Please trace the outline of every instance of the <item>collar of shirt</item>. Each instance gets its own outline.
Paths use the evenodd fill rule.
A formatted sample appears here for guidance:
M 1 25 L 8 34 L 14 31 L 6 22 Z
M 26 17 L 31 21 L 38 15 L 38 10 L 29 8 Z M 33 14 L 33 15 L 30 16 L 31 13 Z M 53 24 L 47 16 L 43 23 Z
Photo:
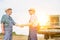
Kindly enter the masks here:
M 7 14 L 6 15 L 7 17 L 11 17 Z

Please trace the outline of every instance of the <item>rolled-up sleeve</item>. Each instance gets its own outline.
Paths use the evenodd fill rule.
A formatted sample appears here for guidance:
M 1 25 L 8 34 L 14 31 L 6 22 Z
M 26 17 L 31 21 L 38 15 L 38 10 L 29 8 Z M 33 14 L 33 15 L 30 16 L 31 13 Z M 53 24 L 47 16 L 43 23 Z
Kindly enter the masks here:
M 1 19 L 1 23 L 5 23 L 5 16 L 3 15 Z
M 14 20 L 13 21 L 13 25 L 15 25 L 16 24 Z
M 12 18 L 12 22 L 14 26 L 16 24 L 14 20 Z

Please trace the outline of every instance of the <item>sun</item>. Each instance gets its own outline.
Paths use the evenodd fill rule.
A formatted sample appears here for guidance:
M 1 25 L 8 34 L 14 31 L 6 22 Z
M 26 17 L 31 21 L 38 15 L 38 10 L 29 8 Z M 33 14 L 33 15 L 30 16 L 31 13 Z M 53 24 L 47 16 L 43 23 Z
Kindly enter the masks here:
M 38 20 L 40 24 L 40 26 L 44 26 L 48 24 L 49 20 L 49 15 L 45 14 L 41 14 L 38 16 Z

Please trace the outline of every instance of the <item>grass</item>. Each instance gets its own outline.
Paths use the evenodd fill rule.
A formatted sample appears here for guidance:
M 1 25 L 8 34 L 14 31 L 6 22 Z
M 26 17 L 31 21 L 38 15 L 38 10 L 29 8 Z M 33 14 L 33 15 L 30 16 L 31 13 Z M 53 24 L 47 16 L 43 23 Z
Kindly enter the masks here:
M 28 40 L 28 36 L 24 35 L 16 35 L 14 31 L 12 34 L 13 34 L 12 39 L 13 40 Z M 46 40 L 42 37 L 38 37 L 38 40 Z M 0 40 L 3 40 L 3 36 L 4 35 L 0 34 Z M 48 39 L 51 40 L 55 40 L 53 39 Z
M 28 38 L 28 36 L 24 35 L 16 35 L 14 31 L 12 34 L 14 34 L 12 36 L 12 40 L 27 40 Z M 0 40 L 3 40 L 3 34 L 0 33 Z

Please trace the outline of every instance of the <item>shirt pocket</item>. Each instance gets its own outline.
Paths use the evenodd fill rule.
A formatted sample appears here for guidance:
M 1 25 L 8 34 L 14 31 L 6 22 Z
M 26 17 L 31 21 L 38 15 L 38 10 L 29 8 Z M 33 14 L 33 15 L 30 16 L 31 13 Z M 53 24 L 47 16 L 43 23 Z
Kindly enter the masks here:
M 5 21 L 5 24 L 9 24 L 10 22 L 7 18 Z
M 7 18 L 5 21 L 5 27 L 8 27 L 10 23 L 10 22 Z

